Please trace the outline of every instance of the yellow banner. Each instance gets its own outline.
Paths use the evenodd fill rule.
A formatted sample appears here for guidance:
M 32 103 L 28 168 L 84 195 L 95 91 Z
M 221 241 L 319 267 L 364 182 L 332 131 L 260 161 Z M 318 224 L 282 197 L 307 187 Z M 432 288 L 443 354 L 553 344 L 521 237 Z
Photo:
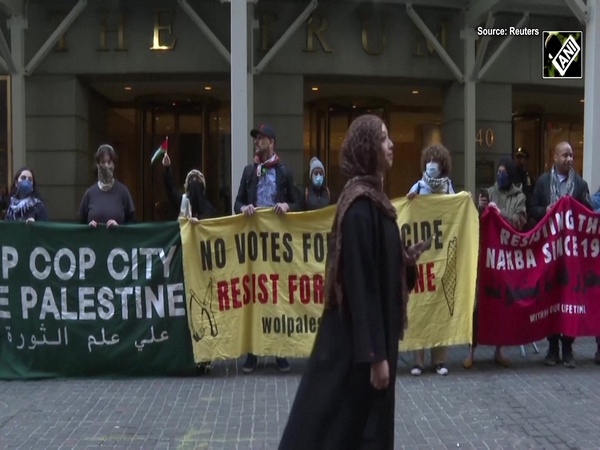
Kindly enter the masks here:
M 479 223 L 477 211 L 468 193 L 463 192 L 455 195 L 436 195 L 418 196 L 411 201 L 403 198 L 392 201 L 398 212 L 398 222 L 405 245 L 410 245 L 429 236 L 434 236 L 430 248 L 421 255 L 418 266 L 417 283 L 410 296 L 408 310 L 408 326 L 403 340 L 400 344 L 400 350 L 413 350 L 438 346 L 466 344 L 472 342 L 472 322 L 475 292 L 479 238 Z
M 196 225 L 181 221 L 181 232 L 188 318 L 196 362 L 236 358 L 249 351 L 258 355 L 305 357 L 310 354 L 323 309 L 323 290 L 327 240 L 335 210 L 333 206 L 318 211 L 287 214 L 279 217 L 270 210 L 260 210 L 251 218 L 241 215 L 203 221 Z M 477 214 L 468 194 L 419 197 L 410 202 L 404 198 L 393 201 L 399 213 L 398 224 L 407 243 L 420 240 L 426 235 L 433 235 L 432 246 L 421 256 L 417 286 L 409 303 L 409 326 L 402 348 L 407 350 L 436 345 L 449 345 L 467 343 L 471 341 L 478 240 L 478 221 Z

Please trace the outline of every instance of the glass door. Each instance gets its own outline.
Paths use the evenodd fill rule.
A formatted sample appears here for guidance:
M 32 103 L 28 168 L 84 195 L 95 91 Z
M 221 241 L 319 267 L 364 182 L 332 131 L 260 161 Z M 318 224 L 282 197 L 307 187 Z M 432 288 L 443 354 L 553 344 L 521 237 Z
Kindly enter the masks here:
M 526 150 L 529 156 L 527 167 L 533 177 L 537 179 L 546 169 L 544 152 L 542 150 L 542 134 L 541 130 L 542 124 L 541 115 L 536 114 L 526 115 L 513 116 L 512 126 L 513 130 L 513 156 L 518 148 L 522 148 Z
M 143 166 L 145 173 L 143 177 L 143 221 L 169 220 L 176 219 L 179 206 L 169 204 L 164 182 L 162 160 L 157 161 L 152 165 L 150 161 L 153 153 L 168 138 L 168 152 L 171 163 L 171 171 L 174 181 L 179 193 L 183 193 L 183 187 L 187 173 L 192 169 L 197 169 L 205 173 L 205 150 L 208 141 L 207 124 L 208 117 L 206 105 L 185 103 L 179 105 L 177 102 L 161 103 L 152 102 L 146 104 L 143 110 Z
M 351 122 L 357 117 L 364 114 L 374 114 L 384 119 L 384 107 L 369 108 L 352 105 L 331 105 L 324 110 L 317 110 L 316 131 L 315 129 L 316 139 L 311 140 L 316 143 L 315 153 L 322 161 L 326 170 L 326 181 L 334 197 L 338 196 L 344 185 L 345 179 L 341 173 L 340 168 L 339 161 L 342 143 Z

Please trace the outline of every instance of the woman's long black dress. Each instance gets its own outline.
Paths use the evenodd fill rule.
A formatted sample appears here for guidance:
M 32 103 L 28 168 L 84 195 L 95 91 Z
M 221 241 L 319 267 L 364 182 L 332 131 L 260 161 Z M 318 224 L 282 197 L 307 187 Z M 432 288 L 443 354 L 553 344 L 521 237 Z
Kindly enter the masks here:
M 392 449 L 394 441 L 395 382 L 399 339 L 402 326 L 402 279 L 407 271 L 403 265 L 402 246 L 398 227 L 395 221 L 379 210 L 370 199 L 358 198 L 349 208 L 342 222 L 343 309 L 325 309 L 306 372 L 303 375 L 280 445 L 280 449 Z M 370 363 L 387 359 L 390 370 L 390 383 L 386 390 L 376 391 L 370 383 Z

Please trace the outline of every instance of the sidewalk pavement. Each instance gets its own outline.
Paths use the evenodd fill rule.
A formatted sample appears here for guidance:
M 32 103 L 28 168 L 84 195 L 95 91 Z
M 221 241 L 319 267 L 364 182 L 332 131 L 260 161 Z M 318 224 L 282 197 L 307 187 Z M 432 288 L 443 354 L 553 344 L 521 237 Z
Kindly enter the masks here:
M 276 448 L 289 413 L 305 362 L 301 360 L 292 360 L 292 372 L 286 375 L 278 373 L 272 359 L 262 359 L 259 368 L 251 375 L 241 374 L 241 360 L 217 363 L 209 375 L 185 378 L 68 379 L 19 382 L 0 381 L 0 449 L 257 449 Z M 493 347 L 478 348 L 475 366 L 467 371 L 460 364 L 467 352 L 466 346 L 452 348 L 449 353 L 449 376 L 441 377 L 431 370 L 416 378 L 409 375 L 411 355 L 401 354 L 397 379 L 396 428 L 396 449 L 600 449 L 600 367 L 593 364 L 595 341 L 591 338 L 580 338 L 574 345 L 577 369 L 568 369 L 561 365 L 545 367 L 542 360 L 548 345 L 543 340 L 538 343 L 541 354 L 534 354 L 532 346 L 527 346 L 527 357 L 521 358 L 518 347 L 507 348 L 505 354 L 513 363 L 511 369 L 493 365 Z

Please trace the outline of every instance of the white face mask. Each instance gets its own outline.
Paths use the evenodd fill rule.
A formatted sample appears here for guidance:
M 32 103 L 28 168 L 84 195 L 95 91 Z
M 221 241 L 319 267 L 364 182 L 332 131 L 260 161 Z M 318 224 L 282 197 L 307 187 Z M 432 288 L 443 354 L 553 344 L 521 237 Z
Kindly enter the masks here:
M 433 178 L 437 178 L 441 175 L 440 174 L 439 164 L 435 162 L 430 162 L 426 164 L 426 173 L 428 177 Z

